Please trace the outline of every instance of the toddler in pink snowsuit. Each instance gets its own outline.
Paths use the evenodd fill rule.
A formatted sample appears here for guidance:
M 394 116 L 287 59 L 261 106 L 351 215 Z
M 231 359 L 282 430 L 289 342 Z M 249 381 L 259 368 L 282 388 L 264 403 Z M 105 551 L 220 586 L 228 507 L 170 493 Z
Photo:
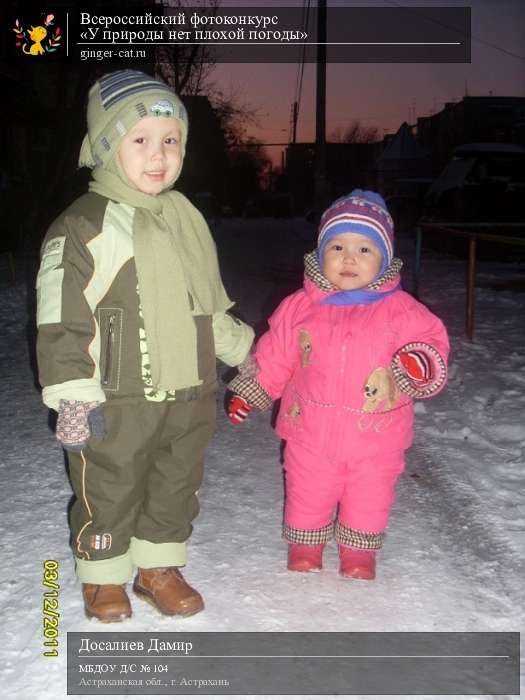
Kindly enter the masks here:
M 375 552 L 380 549 L 394 497 L 395 482 L 405 467 L 404 453 L 413 441 L 413 399 L 432 397 L 444 387 L 447 375 L 448 337 L 442 321 L 400 288 L 401 261 L 393 256 L 393 222 L 380 194 L 357 190 L 333 203 L 321 217 L 317 250 L 305 256 L 304 287 L 284 299 L 269 320 L 269 330 L 260 338 L 253 356 L 242 367 L 229 386 L 234 395 L 229 404 L 229 419 L 236 424 L 244 419 L 253 405 L 265 411 L 275 399 L 282 399 L 275 432 L 285 440 L 285 473 L 286 493 L 283 534 L 289 544 L 288 569 L 310 572 L 321 568 L 323 548 L 332 537 L 338 542 L 342 575 L 354 578 L 375 578 Z

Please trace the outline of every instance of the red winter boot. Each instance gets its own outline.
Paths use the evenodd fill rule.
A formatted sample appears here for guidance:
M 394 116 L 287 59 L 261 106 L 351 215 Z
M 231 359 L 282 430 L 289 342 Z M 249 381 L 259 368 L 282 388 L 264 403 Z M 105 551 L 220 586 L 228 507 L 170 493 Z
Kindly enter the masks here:
M 288 559 L 287 568 L 292 571 L 311 572 L 322 570 L 322 557 L 325 544 L 313 545 L 289 544 L 288 549 Z
M 340 574 L 344 577 L 359 579 L 365 579 L 370 580 L 375 578 L 375 564 L 376 550 L 365 550 L 355 549 L 341 545 L 339 545 L 340 569 Z

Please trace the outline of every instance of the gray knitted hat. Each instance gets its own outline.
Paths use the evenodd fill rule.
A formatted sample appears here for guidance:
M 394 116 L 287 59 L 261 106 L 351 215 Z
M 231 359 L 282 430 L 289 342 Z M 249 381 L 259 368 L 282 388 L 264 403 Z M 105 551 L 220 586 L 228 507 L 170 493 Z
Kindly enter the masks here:
M 173 117 L 179 121 L 181 129 L 181 149 L 184 156 L 188 130 L 188 119 L 186 110 L 181 100 L 166 84 L 140 71 L 132 70 L 121 70 L 103 76 L 93 85 L 89 93 L 87 112 L 87 122 L 88 132 L 84 138 L 79 157 L 79 167 L 105 167 L 117 152 L 123 137 L 141 118 L 149 116 Z

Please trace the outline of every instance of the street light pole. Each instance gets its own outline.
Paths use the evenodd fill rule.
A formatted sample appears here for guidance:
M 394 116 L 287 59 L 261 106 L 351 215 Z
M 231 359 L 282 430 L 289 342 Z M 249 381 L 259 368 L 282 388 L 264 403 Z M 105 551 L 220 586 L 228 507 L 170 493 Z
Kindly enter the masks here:
M 326 175 L 326 52 L 327 30 L 327 0 L 318 0 L 317 39 L 318 43 L 317 52 L 316 97 L 316 150 L 314 181 L 314 187 L 315 209 L 320 212 L 326 208 L 329 198 L 329 187 Z

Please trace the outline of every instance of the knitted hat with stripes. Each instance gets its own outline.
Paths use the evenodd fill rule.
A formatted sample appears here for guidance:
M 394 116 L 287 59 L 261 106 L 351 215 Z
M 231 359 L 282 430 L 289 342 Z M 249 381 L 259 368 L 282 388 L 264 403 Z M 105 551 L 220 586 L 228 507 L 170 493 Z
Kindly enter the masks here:
M 97 166 L 105 168 L 116 154 L 124 136 L 141 118 L 149 116 L 164 117 L 173 117 L 178 120 L 181 130 L 181 148 L 183 157 L 188 133 L 188 121 L 186 109 L 176 94 L 164 83 L 140 71 L 132 70 L 120 70 L 101 77 L 92 87 L 89 93 L 87 109 L 87 133 L 82 144 L 79 159 L 79 167 L 86 166 L 90 168 Z
M 370 238 L 378 247 L 382 255 L 382 265 L 378 275 L 381 276 L 389 266 L 393 257 L 394 225 L 383 198 L 377 192 L 355 189 L 349 194 L 335 201 L 323 214 L 319 226 L 317 253 L 319 264 L 322 269 L 324 252 L 327 242 L 336 235 L 346 233 L 362 234 Z

